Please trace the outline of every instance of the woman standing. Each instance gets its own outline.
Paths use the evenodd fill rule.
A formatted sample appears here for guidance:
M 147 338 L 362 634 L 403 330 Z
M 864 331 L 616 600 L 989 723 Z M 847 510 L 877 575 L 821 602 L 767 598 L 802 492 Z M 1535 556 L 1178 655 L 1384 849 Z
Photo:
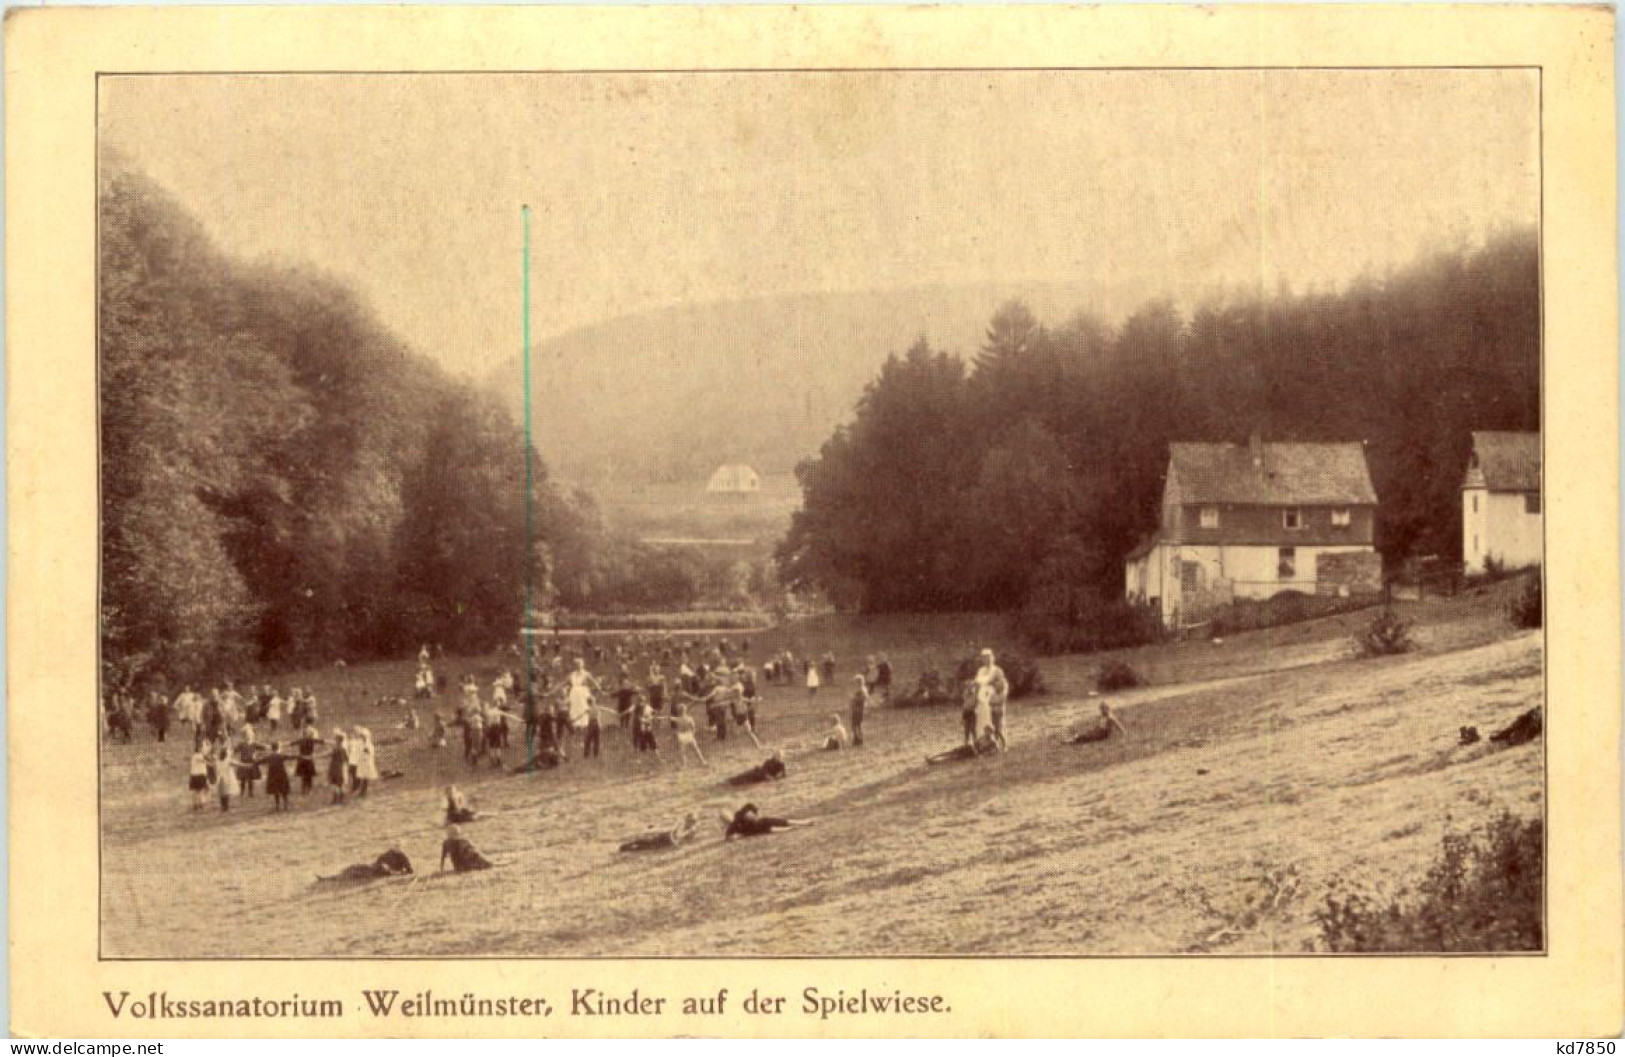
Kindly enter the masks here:
M 570 722 L 571 726 L 578 730 L 584 728 L 591 713 L 594 693 L 602 693 L 602 687 L 598 680 L 587 670 L 583 659 L 578 657 L 575 661 L 574 667 L 567 677 L 567 699 Z
M 215 787 L 222 813 L 229 811 L 230 800 L 241 793 L 237 769 L 233 764 L 230 751 L 227 745 L 223 744 L 219 748 L 215 766 L 216 776 Z

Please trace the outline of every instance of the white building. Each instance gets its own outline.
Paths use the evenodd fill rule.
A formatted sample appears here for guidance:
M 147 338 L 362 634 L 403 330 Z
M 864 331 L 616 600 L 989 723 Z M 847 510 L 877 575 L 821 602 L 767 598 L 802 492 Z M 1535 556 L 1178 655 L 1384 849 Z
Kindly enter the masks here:
M 1482 572 L 1490 560 L 1510 569 L 1541 564 L 1543 558 L 1542 463 L 1541 434 L 1482 431 L 1472 433 L 1473 447 L 1462 489 L 1463 557 L 1466 572 Z
M 1159 527 L 1125 558 L 1125 590 L 1129 599 L 1154 606 L 1168 627 L 1198 623 L 1238 599 L 1266 599 L 1285 591 L 1341 595 L 1381 591 L 1381 561 L 1373 546 L 1377 501 L 1361 443 L 1264 443 L 1255 435 L 1247 444 L 1171 443 Z
M 728 463 L 718 467 L 709 478 L 706 488 L 707 493 L 714 494 L 741 495 L 753 495 L 759 493 L 761 488 L 761 479 L 759 474 L 748 465 L 741 463 Z

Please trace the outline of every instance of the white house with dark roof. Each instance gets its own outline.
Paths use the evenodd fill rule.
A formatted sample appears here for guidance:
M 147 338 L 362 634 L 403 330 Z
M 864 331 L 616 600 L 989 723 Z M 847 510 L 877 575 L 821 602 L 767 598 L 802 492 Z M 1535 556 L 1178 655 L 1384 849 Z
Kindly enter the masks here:
M 1482 572 L 1490 560 L 1509 568 L 1537 565 L 1543 561 L 1542 456 L 1540 433 L 1479 431 L 1472 434 L 1473 446 L 1462 488 L 1463 559 L 1466 572 Z
M 1362 443 L 1264 443 L 1256 435 L 1247 443 L 1172 443 L 1159 526 L 1126 557 L 1126 594 L 1130 599 L 1156 606 L 1169 627 L 1199 623 L 1217 608 L 1238 599 L 1266 599 L 1285 591 L 1343 595 L 1381 590 L 1381 564 L 1373 544 L 1377 502 Z

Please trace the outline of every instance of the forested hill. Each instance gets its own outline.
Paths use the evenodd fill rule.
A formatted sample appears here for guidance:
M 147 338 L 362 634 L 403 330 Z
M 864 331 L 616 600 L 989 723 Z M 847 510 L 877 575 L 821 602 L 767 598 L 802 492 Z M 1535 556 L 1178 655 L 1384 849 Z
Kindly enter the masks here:
M 563 478 L 592 483 L 639 484 L 702 480 L 720 463 L 743 460 L 764 473 L 787 473 L 812 453 L 845 417 L 889 351 L 902 349 L 922 335 L 941 347 L 974 350 L 989 316 L 1001 302 L 1019 296 L 1038 310 L 1063 316 L 1082 307 L 1119 319 L 1135 302 L 1124 289 L 1036 283 L 924 287 L 904 290 L 796 295 L 684 306 L 617 318 L 537 344 L 532 353 L 536 444 Z M 518 355 L 486 378 L 486 386 L 517 413 L 522 389 Z
M 386 331 L 344 287 L 298 267 L 243 264 L 222 254 L 168 193 L 113 158 L 105 159 L 101 185 L 99 300 L 103 645 L 114 679 L 154 672 L 232 674 L 255 662 L 350 658 L 413 648 L 420 641 L 475 643 L 510 637 L 520 615 L 527 560 L 537 559 L 539 586 L 578 558 L 586 531 L 569 502 L 542 483 L 537 493 L 542 543 L 528 556 L 523 538 L 523 447 L 510 416 Z
M 1087 586 L 1098 599 L 1122 594 L 1122 556 L 1155 525 L 1170 441 L 1244 440 L 1254 429 L 1275 440 L 1364 441 L 1379 502 L 1377 545 L 1390 560 L 1416 555 L 1460 556 L 1460 486 L 1473 430 L 1540 429 L 1540 295 L 1538 239 L 1528 231 L 1498 234 L 1480 248 L 1433 255 L 1383 278 L 1360 280 L 1343 291 L 1211 303 L 1187 317 L 1167 304 L 1147 304 L 1118 328 L 1082 319 L 1050 326 L 1023 305 L 1009 304 L 993 317 L 974 363 L 922 343 L 884 363 L 845 422 L 800 471 L 805 497 L 779 558 L 789 582 L 821 586 L 843 601 L 873 610 L 974 608 L 1042 604 L 1046 591 L 1076 607 L 1075 591 Z

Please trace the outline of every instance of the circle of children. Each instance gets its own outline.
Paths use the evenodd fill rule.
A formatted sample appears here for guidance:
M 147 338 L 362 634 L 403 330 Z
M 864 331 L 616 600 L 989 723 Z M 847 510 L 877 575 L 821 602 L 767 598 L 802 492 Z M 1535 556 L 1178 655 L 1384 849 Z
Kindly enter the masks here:
M 504 669 L 484 693 L 473 675 L 463 676 L 449 717 L 438 706 L 447 682 L 435 674 L 427 645 L 419 653 L 413 701 L 384 697 L 378 704 L 404 706 L 403 731 L 424 730 L 429 749 L 449 752 L 458 741 L 465 764 L 524 773 L 560 768 L 577 750 L 581 759 L 598 758 L 606 721 L 627 732 L 633 751 L 661 760 L 657 730 L 668 729 L 679 768 L 691 752 L 701 767 L 710 767 L 700 743 L 697 712 L 716 741 L 727 741 L 730 726 L 760 749 L 760 680 L 779 686 L 804 685 L 811 698 L 836 679 L 835 658 L 827 652 L 818 662 L 786 651 L 768 658 L 759 671 L 749 663 L 750 643 L 710 642 L 630 635 L 605 648 L 585 639 L 570 649 L 559 639 L 532 645 L 528 667 L 517 644 L 508 650 L 529 679 Z M 173 721 L 191 730 L 187 781 L 193 812 L 206 810 L 212 792 L 222 813 L 240 798 L 253 798 L 261 781 L 275 811 L 288 811 L 295 777 L 302 797 L 309 797 L 323 775 L 333 806 L 368 796 L 373 782 L 402 776 L 399 770 L 380 770 L 373 734 L 365 725 L 322 735 L 317 698 L 309 689 L 295 688 L 285 695 L 268 685 L 243 693 L 229 682 L 203 695 L 188 685 L 170 702 L 158 691 L 150 692 L 143 712 L 156 740 L 163 742 Z M 926 758 L 931 765 L 1006 751 L 1005 718 L 1009 684 L 991 649 L 983 649 L 975 676 L 962 685 L 962 744 Z M 837 712 L 815 750 L 835 751 L 863 745 L 865 711 L 890 699 L 893 671 L 885 655 L 877 655 L 854 677 L 846 720 Z M 445 833 L 440 864 L 461 872 L 493 867 L 459 829 L 481 817 L 455 785 L 445 787 Z M 725 841 L 810 824 L 810 820 L 768 816 L 749 803 L 722 817 Z M 672 828 L 634 836 L 619 847 L 624 853 L 674 848 L 696 839 L 700 823 L 691 811 Z M 375 859 L 318 880 L 353 882 L 413 873 L 409 859 L 396 847 Z M 109 738 L 132 741 L 137 702 L 130 693 L 116 692 L 105 703 Z M 735 788 L 783 780 L 788 774 L 783 749 L 774 749 L 762 763 L 724 781 Z M 1104 704 L 1098 724 L 1065 740 L 1073 743 L 1104 740 L 1123 727 Z M 511 743 L 522 737 L 515 766 L 506 762 Z M 421 704 L 433 711 L 426 730 L 416 711 Z M 606 674 L 602 680 L 588 667 L 588 657 Z

